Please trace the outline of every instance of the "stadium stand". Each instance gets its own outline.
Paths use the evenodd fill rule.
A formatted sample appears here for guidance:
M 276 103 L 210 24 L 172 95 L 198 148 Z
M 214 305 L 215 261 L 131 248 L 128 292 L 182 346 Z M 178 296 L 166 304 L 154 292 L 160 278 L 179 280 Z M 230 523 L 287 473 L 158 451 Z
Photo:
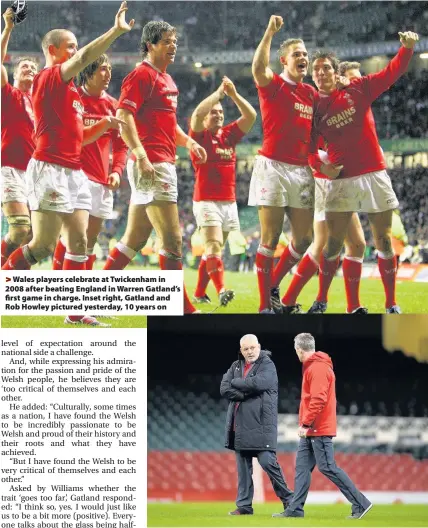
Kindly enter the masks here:
M 237 475 L 235 464 L 235 457 L 233 453 L 222 454 L 213 452 L 164 451 L 151 451 L 148 458 L 148 498 L 152 500 L 198 501 L 202 500 L 231 501 L 235 500 Z M 336 457 L 337 464 L 346 472 L 351 475 L 358 488 L 366 491 L 397 492 L 401 491 L 414 492 L 426 490 L 428 486 L 428 460 L 420 461 L 408 455 L 356 454 L 352 455 L 339 453 Z M 311 491 L 336 491 L 334 485 L 319 472 L 317 467 L 312 474 Z M 294 453 L 278 454 L 278 460 L 289 483 L 294 481 Z M 276 498 L 267 476 L 263 476 L 263 484 L 266 501 L 274 501 Z

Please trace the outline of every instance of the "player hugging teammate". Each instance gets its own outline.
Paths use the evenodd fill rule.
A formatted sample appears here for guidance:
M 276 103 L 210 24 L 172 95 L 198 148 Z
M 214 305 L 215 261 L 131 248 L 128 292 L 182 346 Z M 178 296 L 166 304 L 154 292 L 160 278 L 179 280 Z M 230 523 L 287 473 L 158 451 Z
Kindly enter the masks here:
M 256 259 L 260 301 L 259 312 L 265 314 L 281 313 L 290 314 L 301 312 L 296 300 L 300 291 L 319 266 L 320 293 L 308 313 L 324 313 L 327 308 L 327 294 L 337 268 L 340 254 L 347 235 L 348 241 L 344 270 L 348 313 L 367 314 L 367 309 L 360 305 L 359 294 L 364 241 L 356 213 L 367 211 L 378 253 L 378 265 L 385 292 L 385 308 L 387 313 L 402 313 L 395 299 L 395 291 L 397 264 L 391 242 L 392 213 L 398 202 L 385 169 L 386 165 L 378 140 L 370 104 L 407 71 L 418 36 L 411 32 L 400 33 L 401 48 L 385 69 L 369 76 L 354 75 L 347 86 L 338 87 L 339 60 L 331 53 L 316 53 L 312 61 L 313 78 L 319 93 L 302 82 L 309 64 L 307 51 L 301 39 L 289 39 L 282 44 L 279 53 L 283 71 L 279 77 L 269 68 L 270 48 L 273 37 L 283 26 L 282 17 L 273 15 L 253 58 L 253 74 L 259 94 L 264 133 L 263 144 L 255 163 L 251 182 L 249 205 L 258 205 L 261 228 L 261 242 Z M 315 194 L 319 218 L 325 218 L 327 235 L 318 234 L 315 246 L 301 259 L 311 243 L 314 200 L 313 178 L 309 174 L 309 165 L 318 178 Z M 282 228 L 285 212 L 291 224 L 292 240 L 274 269 L 273 256 Z M 279 284 L 287 272 L 301 260 L 296 275 L 281 301 L 279 295 Z M 326 147 L 326 156 L 321 159 L 317 151 L 321 140 Z

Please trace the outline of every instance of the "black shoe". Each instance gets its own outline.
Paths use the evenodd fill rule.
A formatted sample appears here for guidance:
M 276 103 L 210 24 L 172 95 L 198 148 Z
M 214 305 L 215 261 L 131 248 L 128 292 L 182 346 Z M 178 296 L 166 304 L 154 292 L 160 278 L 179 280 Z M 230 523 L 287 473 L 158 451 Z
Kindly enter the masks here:
M 287 517 L 302 518 L 304 517 L 304 513 L 298 513 L 294 511 L 289 510 L 285 509 L 282 513 L 276 513 L 272 514 L 272 517 Z
M 350 314 L 363 315 L 367 315 L 368 313 L 368 309 L 364 307 L 359 307 L 351 312 Z
M 200 297 L 194 296 L 193 298 L 193 302 L 199 304 L 211 304 L 211 301 L 208 295 L 206 293 L 204 296 Z
M 307 313 L 308 314 L 322 314 L 326 312 L 327 308 L 327 302 L 319 301 L 315 300 L 310 308 Z
M 234 291 L 232 290 L 223 290 L 219 295 L 219 301 L 221 306 L 225 307 L 230 302 L 234 299 L 235 295 Z
M 289 305 L 290 306 L 282 304 L 282 313 L 288 315 L 302 314 L 301 304 Z
M 251 508 L 251 511 L 241 508 L 238 508 L 228 513 L 230 515 L 253 515 L 253 511 Z
M 280 296 L 280 291 L 278 287 L 270 289 L 270 299 L 272 308 L 275 314 L 279 314 L 283 313 L 283 311 Z
M 347 519 L 360 519 L 366 515 L 370 510 L 373 506 L 373 505 L 371 502 L 368 507 L 364 510 L 357 512 L 354 513 L 347 517 Z

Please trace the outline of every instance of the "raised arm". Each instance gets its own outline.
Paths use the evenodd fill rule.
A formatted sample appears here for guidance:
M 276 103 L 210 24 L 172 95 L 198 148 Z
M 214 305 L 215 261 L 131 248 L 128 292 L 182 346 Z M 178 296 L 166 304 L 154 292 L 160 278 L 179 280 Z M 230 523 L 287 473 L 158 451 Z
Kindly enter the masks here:
M 113 27 L 105 33 L 81 49 L 70 59 L 65 62 L 61 65 L 61 76 L 64 81 L 69 81 L 106 51 L 117 38 L 131 30 L 134 24 L 133 18 L 128 24 L 125 19 L 125 14 L 128 9 L 126 0 L 121 5 L 115 17 L 115 23 Z
M 273 71 L 269 68 L 271 45 L 273 37 L 281 28 L 283 25 L 283 19 L 281 16 L 273 15 L 270 18 L 269 23 L 264 35 L 257 48 L 252 63 L 252 73 L 256 83 L 259 87 L 267 86 L 271 81 L 273 77 Z
M 249 102 L 238 93 L 234 84 L 229 78 L 223 76 L 223 85 L 225 94 L 230 97 L 237 107 L 241 114 L 241 117 L 237 120 L 237 124 L 241 131 L 246 134 L 250 131 L 254 124 L 257 116 L 256 110 L 254 108 Z
M 377 73 L 371 74 L 362 78 L 362 82 L 368 83 L 367 84 L 370 95 L 370 99 L 374 100 L 384 92 L 389 89 L 391 85 L 395 83 L 407 70 L 413 55 L 413 49 L 419 38 L 417 34 L 409 31 L 410 32 L 399 33 L 400 41 L 402 45 L 398 52 L 391 60 L 386 67 Z
M 8 45 L 10 37 L 14 27 L 13 18 L 13 11 L 11 7 L 8 7 L 3 15 L 5 26 L 2 32 L 1 37 L 1 87 L 3 88 L 8 82 L 8 77 L 6 69 L 3 64 L 7 53 Z
M 192 114 L 190 124 L 192 131 L 196 132 L 200 132 L 204 130 L 203 122 L 205 117 L 210 111 L 214 105 L 218 103 L 224 97 L 224 93 L 223 82 L 218 89 L 202 101 L 195 109 Z
M 276 388 L 277 384 L 277 374 L 275 365 L 271 360 L 261 365 L 254 376 L 249 375 L 245 378 L 237 378 L 232 380 L 231 386 L 246 393 L 259 393 Z

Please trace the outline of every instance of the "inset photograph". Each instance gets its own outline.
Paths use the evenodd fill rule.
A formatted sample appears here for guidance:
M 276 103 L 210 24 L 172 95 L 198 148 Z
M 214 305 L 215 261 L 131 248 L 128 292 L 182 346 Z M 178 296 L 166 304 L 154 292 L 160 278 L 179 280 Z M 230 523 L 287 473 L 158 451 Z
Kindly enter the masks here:
M 150 318 L 148 340 L 148 526 L 280 526 L 348 526 L 357 519 L 365 526 L 425 526 L 428 501 L 428 405 L 426 395 L 428 379 L 428 316 L 408 316 L 400 318 L 399 330 L 388 315 L 354 319 L 335 316 L 290 318 L 284 319 L 242 315 L 225 318 Z

